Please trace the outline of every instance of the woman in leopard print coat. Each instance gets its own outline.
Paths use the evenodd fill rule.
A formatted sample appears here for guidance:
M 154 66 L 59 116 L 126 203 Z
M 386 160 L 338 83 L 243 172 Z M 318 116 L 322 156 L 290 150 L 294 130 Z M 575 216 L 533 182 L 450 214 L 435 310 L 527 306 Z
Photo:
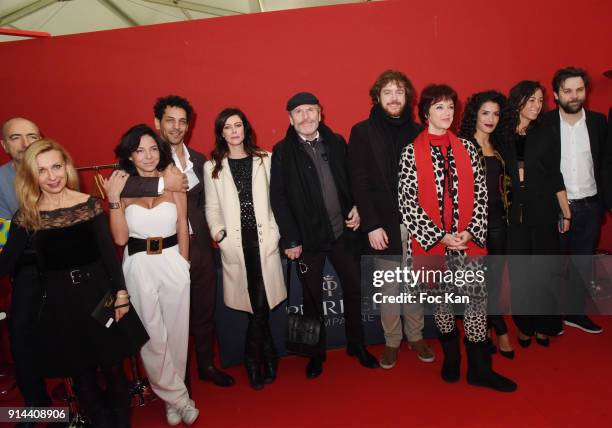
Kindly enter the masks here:
M 419 104 L 419 116 L 428 128 L 403 150 L 400 165 L 398 196 L 401 217 L 410 234 L 407 251 L 409 262 L 415 272 L 422 268 L 456 273 L 483 269 L 481 260 L 467 257 L 487 254 L 485 248 L 487 224 L 487 191 L 484 171 L 475 145 L 469 141 L 460 139 L 448 131 L 452 123 L 457 96 L 455 91 L 447 85 L 430 85 L 423 90 Z M 507 392 L 515 391 L 516 383 L 492 371 L 490 347 L 487 337 L 487 307 L 486 286 L 483 280 L 474 279 L 462 285 L 451 281 L 421 284 L 419 296 L 425 292 L 437 294 L 442 301 L 451 293 L 461 294 L 470 298 L 465 308 L 464 321 L 468 359 L 468 383 Z M 442 377 L 445 381 L 454 382 L 459 379 L 460 358 L 459 345 L 452 303 L 436 303 L 434 315 L 444 353 Z

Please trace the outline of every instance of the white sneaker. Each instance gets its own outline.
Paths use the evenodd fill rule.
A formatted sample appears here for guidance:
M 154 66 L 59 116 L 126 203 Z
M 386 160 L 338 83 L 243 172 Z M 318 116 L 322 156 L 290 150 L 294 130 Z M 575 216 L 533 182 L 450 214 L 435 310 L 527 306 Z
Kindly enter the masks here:
M 168 425 L 172 426 L 176 426 L 180 424 L 182 420 L 181 416 L 176 408 L 171 406 L 167 403 L 165 403 L 166 411 L 166 418 Z
M 180 409 L 180 415 L 183 422 L 187 425 L 191 425 L 195 422 L 199 415 L 199 410 L 195 406 L 194 401 L 190 399 L 188 404 L 184 406 Z

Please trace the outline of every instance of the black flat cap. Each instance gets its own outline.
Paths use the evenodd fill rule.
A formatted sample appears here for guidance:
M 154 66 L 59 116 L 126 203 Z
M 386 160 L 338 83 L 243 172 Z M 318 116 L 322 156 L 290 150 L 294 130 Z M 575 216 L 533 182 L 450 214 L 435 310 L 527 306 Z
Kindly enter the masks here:
M 319 105 L 319 101 L 316 96 L 311 93 L 307 92 L 299 92 L 291 97 L 288 101 L 286 107 L 287 111 L 291 111 L 295 108 L 301 105 L 307 104 L 308 105 Z

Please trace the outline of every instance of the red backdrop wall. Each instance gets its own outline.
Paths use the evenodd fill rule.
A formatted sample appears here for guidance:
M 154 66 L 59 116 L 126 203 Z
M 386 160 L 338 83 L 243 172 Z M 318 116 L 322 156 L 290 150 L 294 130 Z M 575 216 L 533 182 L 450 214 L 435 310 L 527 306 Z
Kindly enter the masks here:
M 505 92 L 520 79 L 538 79 L 548 87 L 555 69 L 572 64 L 586 68 L 594 79 L 588 105 L 591 109 L 607 112 L 612 102 L 612 81 L 601 74 L 612 67 L 610 54 L 612 3 L 606 0 L 583 0 L 578 8 L 574 2 L 518 0 L 510 2 L 439 0 L 435 2 L 393 1 L 305 9 L 194 21 L 0 44 L 1 120 L 17 115 L 29 117 L 40 125 L 45 135 L 64 143 L 80 166 L 113 162 L 112 150 L 122 132 L 135 123 L 152 121 L 152 105 L 157 96 L 175 93 L 188 97 L 198 112 L 189 144 L 208 153 L 213 142 L 212 126 L 215 115 L 225 106 L 240 106 L 251 119 L 263 147 L 270 148 L 284 134 L 288 122 L 284 106 L 288 97 L 298 90 L 315 92 L 322 102 L 327 123 L 347 137 L 351 126 L 369 114 L 368 89 L 378 74 L 386 68 L 404 69 L 418 89 L 431 82 L 447 82 L 456 88 L 463 100 L 475 91 L 496 88 Z M 602 244 L 612 249 L 612 220 L 608 217 Z M 549 92 L 547 105 L 553 106 Z

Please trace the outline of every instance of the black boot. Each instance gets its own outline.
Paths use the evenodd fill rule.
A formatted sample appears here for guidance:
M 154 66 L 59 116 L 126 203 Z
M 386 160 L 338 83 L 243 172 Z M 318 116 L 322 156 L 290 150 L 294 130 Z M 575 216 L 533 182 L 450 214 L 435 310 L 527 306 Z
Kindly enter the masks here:
M 264 386 L 264 382 L 262 373 L 263 353 L 263 339 L 255 321 L 253 316 L 249 316 L 249 324 L 247 330 L 245 349 L 245 356 L 244 361 L 249 381 L 252 388 L 256 390 L 261 390 Z
M 264 386 L 264 380 L 262 375 L 261 364 L 259 361 L 249 360 L 251 359 L 245 359 L 245 365 L 247 372 L 248 377 L 251 387 L 256 390 L 261 390 Z
M 108 367 L 103 367 L 102 370 L 106 381 L 107 391 L 115 421 L 115 428 L 130 428 L 130 388 L 122 365 L 116 365 Z
M 441 372 L 441 376 L 443 380 L 450 383 L 459 381 L 460 375 L 460 368 L 461 356 L 459 348 L 459 341 L 457 332 L 455 329 L 453 332 L 439 335 L 439 339 L 444 353 L 444 359 Z
M 492 370 L 492 359 L 490 349 L 490 344 L 488 340 L 481 342 L 471 342 L 466 340 L 465 344 L 467 352 L 468 362 L 467 382 L 472 385 L 487 387 L 502 392 L 514 392 L 517 388 L 517 384 L 511 380 L 500 375 Z
M 265 337 L 263 345 L 263 380 L 265 384 L 269 384 L 273 383 L 277 376 L 278 360 L 278 354 L 274 344 L 270 329 L 268 324 L 265 330 Z
M 91 428 L 115 428 L 115 422 L 110 410 L 107 405 L 104 395 L 99 387 L 97 383 L 96 374 L 96 370 L 90 370 L 73 377 L 74 391 L 82 411 L 87 416 L 91 423 Z

